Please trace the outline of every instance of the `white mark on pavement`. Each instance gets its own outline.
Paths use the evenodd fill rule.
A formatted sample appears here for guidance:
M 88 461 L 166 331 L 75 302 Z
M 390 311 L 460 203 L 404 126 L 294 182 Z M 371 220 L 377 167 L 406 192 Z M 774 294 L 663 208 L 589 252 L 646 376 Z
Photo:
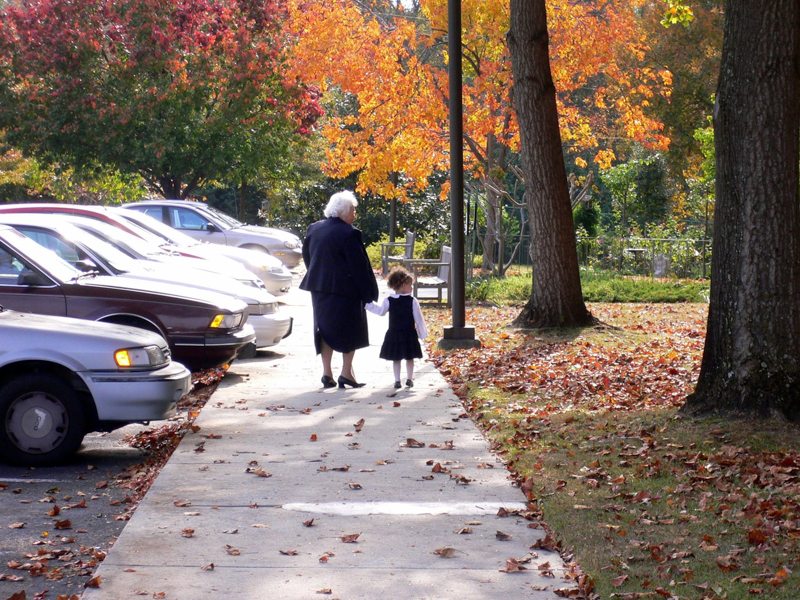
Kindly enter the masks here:
M 366 515 L 370 514 L 403 515 L 443 514 L 458 515 L 479 515 L 496 514 L 501 507 L 507 510 L 526 510 L 526 504 L 521 502 L 483 502 L 461 503 L 437 502 L 332 502 L 328 503 L 289 503 L 281 505 L 283 509 L 292 511 L 320 513 L 340 515 Z

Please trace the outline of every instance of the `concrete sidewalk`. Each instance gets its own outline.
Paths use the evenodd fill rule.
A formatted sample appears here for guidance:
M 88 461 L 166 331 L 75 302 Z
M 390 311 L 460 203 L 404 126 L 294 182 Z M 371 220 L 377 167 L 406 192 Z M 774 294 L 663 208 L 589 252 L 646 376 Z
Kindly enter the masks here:
M 575 587 L 564 578 L 564 565 L 558 554 L 530 548 L 544 534 L 512 511 L 525 509 L 524 498 L 445 382 L 430 362 L 418 361 L 414 388 L 395 393 L 390 363 L 377 357 L 388 319 L 370 315 L 371 347 L 356 352 L 355 368 L 358 379 L 369 383 L 363 389 L 321 389 L 321 368 L 312 348 L 310 295 L 295 289 L 285 299 L 284 310 L 295 316 L 295 332 L 266 357 L 236 361 L 195 422 L 199 429 L 182 440 L 99 569 L 100 587 L 84 591 L 83 600 L 151 597 L 170 600 L 235 599 L 450 599 L 473 600 L 558 598 L 554 590 Z M 504 573 L 508 559 L 527 560 L 522 571 Z M 498 517 L 500 507 L 512 514 Z

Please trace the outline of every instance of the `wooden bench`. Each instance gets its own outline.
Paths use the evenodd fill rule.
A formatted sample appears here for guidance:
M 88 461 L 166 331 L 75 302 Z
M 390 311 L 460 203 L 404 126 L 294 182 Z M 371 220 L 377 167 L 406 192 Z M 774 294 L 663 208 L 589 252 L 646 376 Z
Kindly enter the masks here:
M 384 276 L 389 272 L 389 264 L 393 262 L 405 263 L 405 261 L 412 259 L 413 255 L 415 240 L 415 234 L 412 232 L 406 232 L 405 241 L 401 242 L 390 242 L 381 244 L 381 271 Z
M 406 260 L 404 264 L 414 276 L 414 285 L 413 294 L 421 302 L 427 300 L 435 300 L 440 304 L 444 302 L 450 305 L 450 270 L 452 258 L 451 247 L 443 245 L 439 259 L 416 259 Z M 436 297 L 420 297 L 419 290 L 432 289 L 436 290 Z

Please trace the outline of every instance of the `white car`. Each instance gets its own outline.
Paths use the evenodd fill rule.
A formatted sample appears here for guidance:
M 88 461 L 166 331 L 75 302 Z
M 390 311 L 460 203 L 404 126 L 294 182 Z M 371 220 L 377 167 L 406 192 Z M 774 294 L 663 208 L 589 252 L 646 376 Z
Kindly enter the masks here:
M 244 224 L 236 219 L 201 202 L 182 200 L 149 200 L 123 205 L 123 208 L 143 212 L 200 241 L 259 250 L 277 257 L 290 269 L 298 266 L 302 259 L 302 242 L 298 236 L 278 229 Z
M 292 274 L 282 262 L 274 256 L 251 249 L 201 242 L 176 229 L 171 227 L 143 212 L 132 210 L 124 210 L 120 208 L 114 211 L 124 219 L 128 220 L 156 236 L 163 238 L 165 244 L 176 249 L 183 254 L 190 254 L 209 259 L 216 258 L 221 255 L 240 263 L 247 269 L 257 275 L 262 281 L 269 292 L 276 296 L 284 294 L 290 290 L 293 280 Z
M 128 281 L 145 280 L 152 282 L 173 283 L 227 294 L 244 301 L 248 306 L 248 323 L 255 329 L 256 338 L 254 348 L 264 348 L 275 345 L 290 334 L 292 329 L 292 318 L 280 312 L 276 298 L 260 285 L 252 285 L 214 272 L 193 268 L 204 261 L 180 257 L 167 256 L 165 261 L 149 260 L 143 255 L 131 258 L 134 248 L 123 243 L 130 235 L 104 223 L 73 216 L 29 213 L 0 214 L 0 223 L 8 225 L 54 253 L 73 266 L 84 271 L 95 270 L 101 275 L 124 275 Z M 240 353 L 240 357 L 252 356 L 252 348 Z M 135 244 L 141 246 L 145 243 L 135 238 Z M 119 238 L 123 240 L 121 247 L 117 245 Z M 175 265 L 170 259 L 179 261 Z
M 176 402 L 190 390 L 192 374 L 180 363 L 171 361 L 168 345 L 158 334 L 138 328 L 77 319 L 16 312 L 0 308 L 0 460 L 13 464 L 36 466 L 62 462 L 78 449 L 85 434 L 91 431 L 110 431 L 130 423 L 165 419 L 175 414 Z

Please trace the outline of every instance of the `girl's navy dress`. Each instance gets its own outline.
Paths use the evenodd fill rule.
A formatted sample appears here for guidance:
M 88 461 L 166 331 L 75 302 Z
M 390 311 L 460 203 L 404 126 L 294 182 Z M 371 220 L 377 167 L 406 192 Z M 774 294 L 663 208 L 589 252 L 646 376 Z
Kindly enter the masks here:
M 419 358 L 423 356 L 418 337 L 418 333 L 415 327 L 415 320 L 413 310 L 414 297 L 410 295 L 388 296 L 389 308 L 389 322 L 379 356 L 384 359 L 395 361 Z

